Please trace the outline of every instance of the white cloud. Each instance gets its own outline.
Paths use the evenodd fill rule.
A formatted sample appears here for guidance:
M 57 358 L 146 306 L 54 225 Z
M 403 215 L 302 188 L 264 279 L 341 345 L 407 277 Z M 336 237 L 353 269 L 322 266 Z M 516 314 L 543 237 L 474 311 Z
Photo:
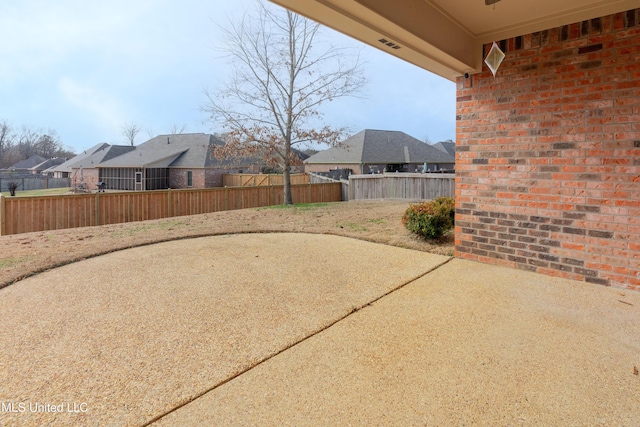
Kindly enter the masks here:
M 65 100 L 80 110 L 79 113 L 83 113 L 92 117 L 96 124 L 102 128 L 113 132 L 120 128 L 127 120 L 122 107 L 118 101 L 107 94 L 102 92 L 91 86 L 81 84 L 67 77 L 63 77 L 59 82 L 58 87 Z

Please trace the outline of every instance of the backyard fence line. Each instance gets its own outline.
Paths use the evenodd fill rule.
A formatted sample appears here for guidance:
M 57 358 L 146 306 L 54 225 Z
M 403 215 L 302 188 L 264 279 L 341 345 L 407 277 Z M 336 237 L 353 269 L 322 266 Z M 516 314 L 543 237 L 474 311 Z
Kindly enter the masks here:
M 365 175 L 350 175 L 348 183 L 348 200 L 385 199 L 428 200 L 441 196 L 450 197 L 455 197 L 455 174 L 405 173 L 389 173 L 385 174 Z
M 309 181 L 312 183 L 334 183 L 339 182 L 338 180 L 325 176 L 320 175 L 312 172 L 311 171 L 308 175 L 309 177 Z
M 336 180 L 330 177 L 324 176 L 311 172 L 308 174 L 310 183 L 340 183 L 341 187 L 342 201 L 349 201 L 349 195 L 348 191 L 349 187 L 349 181 L 345 179 Z
M 341 186 L 341 196 L 343 201 L 349 201 L 349 180 L 343 179 L 340 180 Z
M 236 187 L 259 186 L 284 185 L 284 178 L 282 174 L 223 174 L 223 186 Z M 293 185 L 310 184 L 309 176 L 306 174 L 290 174 L 290 183 Z
M 258 186 L 256 187 L 233 187 L 202 189 L 164 190 L 133 192 L 116 192 L 23 197 L 5 197 L 0 194 L 0 235 L 4 235 L 131 222 L 207 213 L 230 210 L 284 204 L 283 186 Z M 291 192 L 294 203 L 313 203 L 342 201 L 340 183 L 292 185 Z
M 9 185 L 12 181 L 18 184 L 18 191 L 37 190 L 53 188 L 60 188 L 71 187 L 71 178 L 54 178 L 48 177 L 26 176 L 17 176 L 13 177 L 5 175 L 0 176 L 0 192 L 5 192 L 9 191 Z

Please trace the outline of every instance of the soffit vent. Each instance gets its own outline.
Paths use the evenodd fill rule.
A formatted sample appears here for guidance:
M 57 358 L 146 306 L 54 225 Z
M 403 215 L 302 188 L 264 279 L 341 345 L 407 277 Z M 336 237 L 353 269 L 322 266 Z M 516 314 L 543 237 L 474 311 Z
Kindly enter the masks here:
M 378 40 L 381 43 L 393 49 L 399 49 L 402 47 L 392 41 L 390 41 L 387 39 L 382 38 Z

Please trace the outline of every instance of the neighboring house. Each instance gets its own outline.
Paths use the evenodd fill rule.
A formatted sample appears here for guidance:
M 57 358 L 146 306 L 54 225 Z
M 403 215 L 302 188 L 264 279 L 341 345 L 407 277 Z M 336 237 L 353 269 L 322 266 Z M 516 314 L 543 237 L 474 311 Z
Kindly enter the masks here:
M 32 168 L 46 161 L 44 157 L 37 155 L 33 155 L 27 159 L 20 161 L 9 167 L 5 170 L 12 172 L 25 174 L 32 173 Z
M 98 182 L 104 182 L 107 189 L 120 190 L 150 190 L 172 188 L 206 188 L 223 186 L 222 175 L 226 173 L 258 173 L 261 163 L 256 159 L 241 159 L 219 160 L 213 155 L 215 147 L 224 145 L 223 141 L 212 135 L 201 133 L 161 135 L 136 146 L 122 145 L 97 144 L 57 167 L 50 169 L 56 177 L 71 177 L 73 187 L 83 184 L 87 189 L 96 190 Z M 303 159 L 307 157 L 303 153 L 295 151 Z
M 62 164 L 68 160 L 66 158 L 62 158 L 56 157 L 58 158 L 54 158 L 48 159 L 30 168 L 29 169 L 30 173 L 35 174 L 53 175 L 53 173 L 49 174 L 48 170 Z
M 443 141 L 436 143 L 432 145 L 433 147 L 442 151 L 454 157 L 455 158 L 456 149 L 455 142 L 454 142 L 450 140 L 446 140 L 448 141 Z
M 101 162 L 97 165 L 99 180 L 105 183 L 107 189 L 126 190 L 150 190 L 172 188 L 202 188 L 222 186 L 222 174 L 227 173 L 252 171 L 256 167 L 245 161 L 220 161 L 213 156 L 214 148 L 225 143 L 212 135 L 201 133 L 186 134 L 161 135 L 134 147 L 125 153 Z
M 353 174 L 364 174 L 386 172 L 409 172 L 422 171 L 426 162 L 427 170 L 455 169 L 455 157 L 404 133 L 399 131 L 376 130 L 366 129 L 348 138 L 337 146 L 317 153 L 309 157 L 305 162 L 305 171 L 310 172 L 325 172 L 335 169 L 351 169 Z

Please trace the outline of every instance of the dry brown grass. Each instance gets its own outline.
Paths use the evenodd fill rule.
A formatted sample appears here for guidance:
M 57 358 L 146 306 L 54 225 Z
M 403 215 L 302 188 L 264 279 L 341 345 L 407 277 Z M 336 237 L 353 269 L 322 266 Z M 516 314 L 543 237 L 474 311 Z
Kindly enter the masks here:
M 444 255 L 453 255 L 453 235 L 448 235 L 436 242 L 427 242 L 409 233 L 401 224 L 401 217 L 409 203 L 401 201 L 364 201 L 281 207 L 257 208 L 122 224 L 19 234 L 0 237 L 0 288 L 21 279 L 46 270 L 80 260 L 123 249 L 170 240 L 222 234 L 265 232 L 292 232 L 332 234 Z

